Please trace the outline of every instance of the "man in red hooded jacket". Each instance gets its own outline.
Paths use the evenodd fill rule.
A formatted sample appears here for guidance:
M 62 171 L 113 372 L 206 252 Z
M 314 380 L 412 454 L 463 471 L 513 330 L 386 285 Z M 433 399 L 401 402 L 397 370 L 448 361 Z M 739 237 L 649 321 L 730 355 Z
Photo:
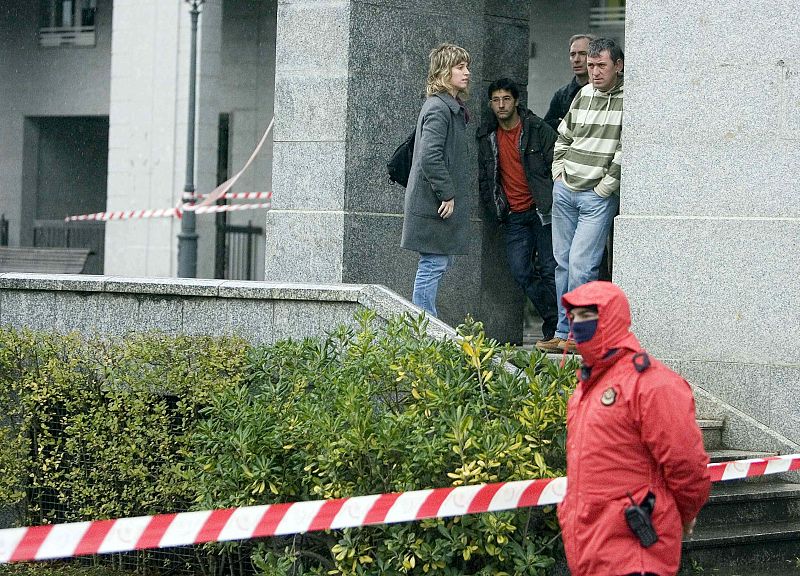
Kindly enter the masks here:
M 571 331 L 583 360 L 579 385 L 569 401 L 567 423 L 567 492 L 558 510 L 567 560 L 572 576 L 675 575 L 679 569 L 682 535 L 691 533 L 697 514 L 707 499 L 710 490 L 709 461 L 695 417 L 694 399 L 689 384 L 677 374 L 645 353 L 630 329 L 631 322 L 629 304 L 622 290 L 612 283 L 595 281 L 585 284 L 563 296 L 562 301 L 570 319 Z M 652 503 L 651 522 L 658 540 L 646 547 L 626 521 L 626 512 L 634 503 L 646 509 Z

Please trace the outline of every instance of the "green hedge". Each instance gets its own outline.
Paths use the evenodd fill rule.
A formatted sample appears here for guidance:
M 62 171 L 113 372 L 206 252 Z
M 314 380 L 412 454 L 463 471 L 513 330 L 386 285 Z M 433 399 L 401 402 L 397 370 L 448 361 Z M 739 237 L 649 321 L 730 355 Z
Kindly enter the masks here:
M 460 327 L 461 341 L 439 341 L 425 335 L 425 321 L 402 316 L 377 331 L 373 312 L 359 314 L 357 329 L 338 327 L 327 338 L 282 341 L 273 346 L 252 347 L 237 339 L 170 337 L 151 333 L 110 340 L 0 331 L 0 407 L 8 416 L 0 433 L 0 501 L 23 503 L 21 521 L 27 524 L 339 497 L 485 482 L 559 476 L 564 472 L 566 400 L 575 382 L 573 363 L 562 370 L 539 354 L 503 348 L 485 338 L 481 324 L 472 322 Z M 553 511 L 527 510 L 271 539 L 244 545 L 258 573 L 271 576 L 295 574 L 424 574 L 461 575 L 544 574 L 561 552 Z M 205 546 L 204 573 L 229 572 L 244 549 L 237 544 Z M 509 371 L 500 367 L 509 361 L 520 367 Z

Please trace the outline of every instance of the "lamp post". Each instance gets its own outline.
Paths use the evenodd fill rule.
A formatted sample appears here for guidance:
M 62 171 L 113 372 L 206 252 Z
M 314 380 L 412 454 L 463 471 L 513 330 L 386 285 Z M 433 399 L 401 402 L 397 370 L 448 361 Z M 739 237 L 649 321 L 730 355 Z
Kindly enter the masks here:
M 190 6 L 191 24 L 191 47 L 188 100 L 188 122 L 186 164 L 186 177 L 183 196 L 183 203 L 193 205 L 195 201 L 194 168 L 195 145 L 196 85 L 197 49 L 197 33 L 200 7 L 206 0 L 183 0 Z M 178 277 L 195 278 L 197 274 L 197 246 L 198 236 L 195 230 L 195 214 L 191 209 L 183 212 L 181 223 L 181 231 L 178 236 Z

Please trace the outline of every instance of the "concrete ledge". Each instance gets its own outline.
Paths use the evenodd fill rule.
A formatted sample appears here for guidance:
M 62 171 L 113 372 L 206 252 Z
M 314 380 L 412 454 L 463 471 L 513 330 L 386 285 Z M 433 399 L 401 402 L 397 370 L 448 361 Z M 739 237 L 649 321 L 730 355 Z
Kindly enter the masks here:
M 76 331 L 88 335 L 116 335 L 153 330 L 176 334 L 238 335 L 254 343 L 271 343 L 286 337 L 298 338 L 320 336 L 340 324 L 354 325 L 353 315 L 361 308 L 372 309 L 382 321 L 403 313 L 418 315 L 421 310 L 390 290 L 380 285 L 346 284 L 315 284 L 231 281 L 201 279 L 137 278 L 100 276 L 7 273 L 0 275 L 0 326 L 62 332 Z M 430 317 L 427 332 L 435 338 L 456 338 L 455 330 L 437 319 Z

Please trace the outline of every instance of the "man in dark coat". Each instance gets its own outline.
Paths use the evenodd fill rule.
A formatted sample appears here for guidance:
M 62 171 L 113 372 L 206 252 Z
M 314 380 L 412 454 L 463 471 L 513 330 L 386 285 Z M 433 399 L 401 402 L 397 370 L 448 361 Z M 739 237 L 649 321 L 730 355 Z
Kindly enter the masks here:
M 489 104 L 493 113 L 478 132 L 480 193 L 489 215 L 500 222 L 506 244 L 508 264 L 513 278 L 529 298 L 543 320 L 542 328 L 543 340 L 537 343 L 537 347 L 553 340 L 558 320 L 555 281 L 556 262 L 553 256 L 550 217 L 552 202 L 552 182 L 550 174 L 556 132 L 529 110 L 519 106 L 519 88 L 511 79 L 501 78 L 488 87 Z M 557 352 L 557 341 L 551 349 Z
M 571 37 L 569 41 L 569 55 L 572 71 L 574 75 L 571 81 L 557 90 L 551 100 L 550 107 L 543 118 L 556 132 L 560 123 L 568 111 L 575 96 L 581 88 L 587 84 L 589 80 L 587 64 L 587 51 L 589 42 L 596 37 L 589 34 L 578 34 Z

